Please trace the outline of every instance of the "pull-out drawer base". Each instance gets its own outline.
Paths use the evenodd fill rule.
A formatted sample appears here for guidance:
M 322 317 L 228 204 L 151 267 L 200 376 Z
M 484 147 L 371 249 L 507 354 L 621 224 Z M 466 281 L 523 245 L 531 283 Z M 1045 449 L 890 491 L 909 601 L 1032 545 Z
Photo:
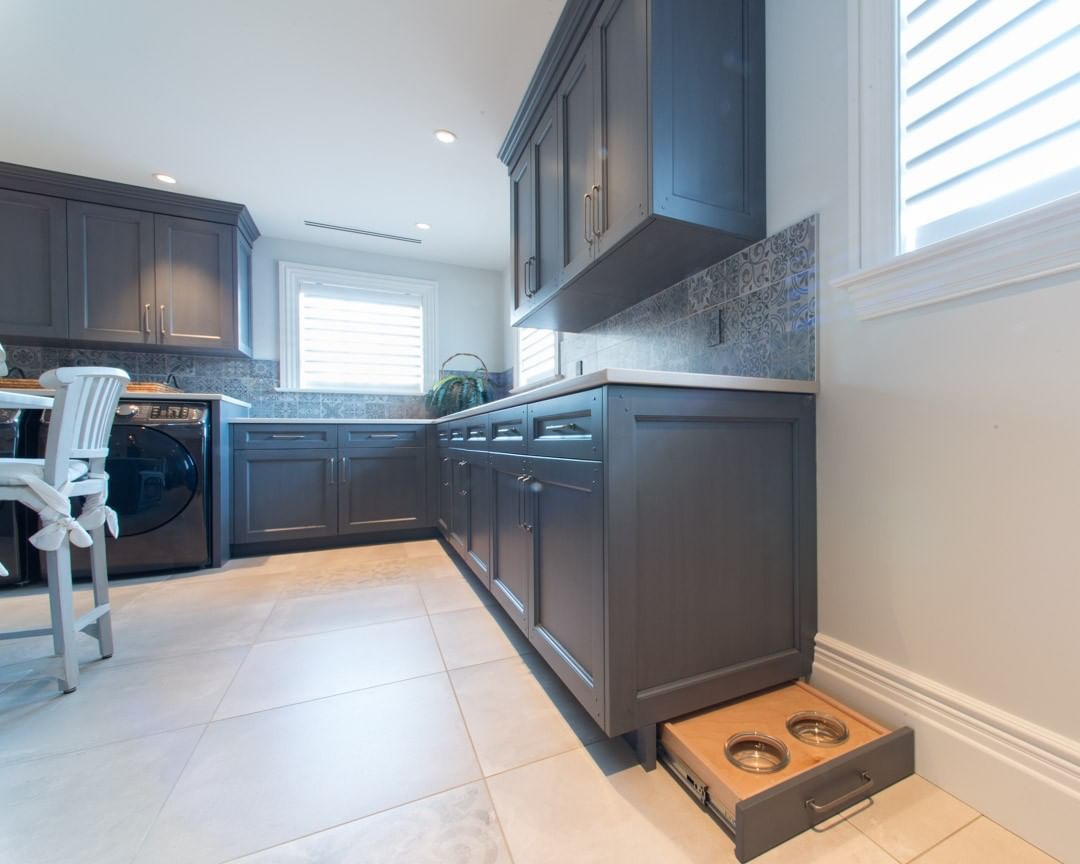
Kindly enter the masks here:
M 906 727 L 891 732 L 803 683 L 796 683 L 661 725 L 658 758 L 681 785 L 733 835 L 737 860 L 745 862 L 914 773 L 914 732 Z M 826 744 L 805 742 L 788 729 L 788 720 L 799 713 L 808 711 L 840 721 L 845 730 L 842 740 Z M 739 766 L 740 746 L 735 743 L 730 757 L 727 745 L 742 732 L 779 744 L 778 759 L 766 758 L 751 745 L 742 745 L 742 756 L 761 771 L 749 771 Z

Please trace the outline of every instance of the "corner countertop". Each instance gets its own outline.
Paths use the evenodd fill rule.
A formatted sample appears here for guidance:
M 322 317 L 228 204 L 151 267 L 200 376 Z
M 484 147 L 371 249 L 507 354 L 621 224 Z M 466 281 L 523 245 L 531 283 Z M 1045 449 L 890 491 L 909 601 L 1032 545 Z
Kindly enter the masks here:
M 162 401 L 218 401 L 250 409 L 252 404 L 224 394 L 218 393 L 159 392 L 153 391 L 129 391 L 125 390 L 120 398 L 127 400 Z M 41 396 L 54 396 L 55 390 L 40 388 L 32 388 L 6 389 L 0 388 L 0 392 Z
M 662 371 L 608 368 L 579 376 L 564 378 L 476 407 L 435 419 L 423 418 L 372 419 L 362 418 L 321 418 L 299 417 L 277 418 L 233 418 L 232 423 L 283 424 L 295 423 L 314 424 L 429 424 L 446 422 L 606 385 L 631 385 L 806 394 L 817 394 L 818 388 L 817 381 L 810 381 Z

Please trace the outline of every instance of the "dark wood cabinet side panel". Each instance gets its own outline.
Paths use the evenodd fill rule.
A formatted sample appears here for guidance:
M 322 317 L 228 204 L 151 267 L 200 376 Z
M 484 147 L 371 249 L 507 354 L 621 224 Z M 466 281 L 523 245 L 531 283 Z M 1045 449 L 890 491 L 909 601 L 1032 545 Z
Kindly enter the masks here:
M 141 344 L 156 342 L 154 251 L 154 215 L 145 212 L 72 201 L 67 204 L 69 332 L 72 339 Z
M 8 337 L 64 339 L 68 336 L 67 289 L 66 201 L 56 198 L 0 188 L 0 336 Z

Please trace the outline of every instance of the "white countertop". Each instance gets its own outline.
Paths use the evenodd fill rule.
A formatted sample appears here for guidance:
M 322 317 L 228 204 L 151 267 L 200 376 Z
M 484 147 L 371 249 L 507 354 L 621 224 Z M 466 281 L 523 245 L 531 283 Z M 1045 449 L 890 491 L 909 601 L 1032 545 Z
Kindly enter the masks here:
M 247 408 L 251 407 L 250 403 L 219 393 L 205 393 L 129 391 L 125 390 L 120 398 L 128 400 L 163 401 L 219 401 Z M 41 397 L 52 396 L 55 391 L 42 388 L 33 389 L 0 390 L 5 400 L 10 395 L 26 394 Z
M 385 418 L 332 418 L 310 417 L 232 417 L 228 422 L 234 424 L 306 424 L 329 425 L 341 424 L 358 425 L 383 425 L 387 424 L 400 425 L 432 424 L 442 422 L 442 418 L 437 419 L 423 418 L 403 418 L 399 419 Z
M 0 394 L 0 408 L 7 409 L 50 409 L 53 404 L 53 399 L 43 394 L 43 391 L 2 390 Z
M 645 370 L 609 368 L 579 376 L 564 378 L 546 385 L 534 388 L 476 407 L 435 419 L 417 418 L 377 419 L 356 418 L 340 419 L 298 417 L 276 418 L 234 418 L 232 423 L 283 424 L 427 424 L 459 419 L 610 384 L 788 393 L 805 394 L 817 394 L 818 388 L 817 381 L 811 381 Z

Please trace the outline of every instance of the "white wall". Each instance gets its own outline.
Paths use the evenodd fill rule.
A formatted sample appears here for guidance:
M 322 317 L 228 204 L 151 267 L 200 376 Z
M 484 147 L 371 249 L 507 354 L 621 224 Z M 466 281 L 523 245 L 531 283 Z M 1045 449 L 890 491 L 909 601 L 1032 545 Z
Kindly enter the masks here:
M 887 661 L 1064 736 L 1062 746 L 1080 753 L 1080 698 L 1076 688 L 1080 643 L 1080 366 L 1080 284 L 1045 285 L 1024 291 L 998 292 L 869 321 L 857 321 L 845 294 L 828 283 L 851 268 L 846 0 L 767 0 L 768 212 L 770 232 L 816 211 L 821 214 L 820 344 L 818 423 L 819 631 Z M 1001 777 L 970 777 L 972 767 L 959 771 L 961 756 L 923 746 L 917 769 L 984 807 L 999 807 L 992 815 L 1061 855 L 1069 825 L 1055 826 L 1016 801 L 1005 807 Z M 925 744 L 937 733 L 928 725 L 916 734 Z
M 482 357 L 492 371 L 508 369 L 503 276 L 502 272 L 468 268 L 261 236 L 256 242 L 253 252 L 253 345 L 255 357 L 276 359 L 279 353 L 278 308 L 278 261 L 286 261 L 431 280 L 438 283 L 437 363 L 458 351 L 475 353 Z M 455 362 L 468 366 L 468 357 Z

